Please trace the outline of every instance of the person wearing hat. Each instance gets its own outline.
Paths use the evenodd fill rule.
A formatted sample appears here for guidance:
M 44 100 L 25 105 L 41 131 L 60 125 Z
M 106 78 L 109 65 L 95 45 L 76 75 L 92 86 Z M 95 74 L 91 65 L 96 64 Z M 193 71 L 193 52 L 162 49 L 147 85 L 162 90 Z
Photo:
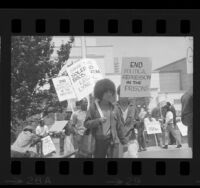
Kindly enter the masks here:
M 40 138 L 37 137 L 33 132 L 33 127 L 31 126 L 26 126 L 23 130 L 18 136 L 16 140 L 11 146 L 11 157 L 29 157 L 29 151 L 32 146 L 36 143 L 37 143 Z
M 48 135 L 49 131 L 48 127 L 44 124 L 44 117 L 43 117 L 39 120 L 39 124 L 36 128 L 36 135 L 40 137 L 41 138 L 42 138 Z M 37 151 L 38 155 L 40 153 L 41 155 L 42 151 L 42 142 L 38 142 L 37 147 Z

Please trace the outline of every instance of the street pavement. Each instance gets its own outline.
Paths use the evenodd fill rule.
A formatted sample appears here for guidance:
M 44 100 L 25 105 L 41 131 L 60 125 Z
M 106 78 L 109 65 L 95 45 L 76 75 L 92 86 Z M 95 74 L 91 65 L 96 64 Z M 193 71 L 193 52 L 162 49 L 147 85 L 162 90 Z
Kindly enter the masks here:
M 188 148 L 188 144 L 182 144 L 182 148 L 176 148 L 176 145 L 170 145 L 169 144 L 168 149 L 164 149 L 158 146 L 147 147 L 147 151 L 138 152 L 138 158 L 192 158 L 192 152 L 191 148 Z M 52 155 L 50 158 L 59 158 L 64 157 L 65 154 L 64 152 L 64 155 L 60 155 L 59 150 L 59 139 L 54 139 L 53 141 L 56 147 L 56 154 Z M 73 155 L 72 158 L 74 157 Z
M 192 152 L 191 148 L 188 148 L 188 144 L 184 144 L 183 143 L 182 148 L 176 148 L 176 145 L 170 145 L 169 144 L 168 149 L 164 149 L 160 147 L 155 146 L 153 147 L 149 147 L 148 146 L 147 151 L 138 152 L 138 158 L 192 158 Z

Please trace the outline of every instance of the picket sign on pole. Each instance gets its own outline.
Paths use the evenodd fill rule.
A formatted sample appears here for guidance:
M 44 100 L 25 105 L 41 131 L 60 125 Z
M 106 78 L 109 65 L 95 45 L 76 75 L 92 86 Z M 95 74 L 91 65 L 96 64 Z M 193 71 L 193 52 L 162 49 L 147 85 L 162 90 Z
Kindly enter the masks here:
M 95 100 L 95 102 L 96 106 L 101 118 L 105 117 L 104 116 L 102 111 L 99 105 L 98 100 Z
M 154 134 L 156 145 L 157 146 L 158 146 L 158 142 L 157 139 L 156 134 Z
M 68 76 L 59 76 L 61 77 L 57 77 L 52 79 L 57 95 L 60 102 L 71 99 L 76 98 L 76 96 L 73 89 L 72 85 Z
M 73 108 L 72 103 L 73 102 L 69 101 L 69 104 L 72 111 L 72 113 L 74 113 L 74 109 Z
M 151 58 L 145 57 L 132 57 L 130 58 L 126 57 L 122 59 L 122 63 L 121 82 L 121 89 L 120 96 L 123 97 L 150 97 L 150 87 L 151 75 L 152 63 Z

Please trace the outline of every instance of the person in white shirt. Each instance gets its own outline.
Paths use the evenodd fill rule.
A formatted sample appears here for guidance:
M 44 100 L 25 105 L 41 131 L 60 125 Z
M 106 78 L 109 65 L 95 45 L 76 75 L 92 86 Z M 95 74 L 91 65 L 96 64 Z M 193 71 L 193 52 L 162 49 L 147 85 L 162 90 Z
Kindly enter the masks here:
M 48 127 L 44 124 L 44 120 L 43 117 L 40 121 L 39 125 L 36 127 L 36 135 L 42 138 L 48 135 L 49 131 Z M 42 151 L 42 145 L 40 141 L 37 145 L 37 153 L 41 153 Z
M 165 137 L 164 141 L 164 145 L 166 145 L 162 148 L 167 149 L 168 149 L 169 139 L 169 133 L 173 134 L 172 135 L 176 140 L 177 144 L 177 148 L 178 148 L 182 147 L 181 142 L 181 138 L 177 136 L 175 129 L 175 127 L 173 121 L 173 114 L 169 107 L 167 105 L 164 107 L 166 110 L 165 120 L 164 133 Z

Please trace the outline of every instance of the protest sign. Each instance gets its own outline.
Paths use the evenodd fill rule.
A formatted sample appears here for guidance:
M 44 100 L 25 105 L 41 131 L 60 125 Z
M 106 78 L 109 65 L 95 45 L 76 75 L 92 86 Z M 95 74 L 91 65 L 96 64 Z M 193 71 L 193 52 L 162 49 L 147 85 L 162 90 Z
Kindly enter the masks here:
M 44 156 L 45 156 L 55 151 L 56 151 L 55 145 L 53 143 L 50 136 L 45 136 L 47 137 L 42 138 L 42 151 Z
M 53 82 L 58 98 L 60 102 L 63 101 L 71 99 L 76 98 L 74 91 L 69 78 L 68 76 L 59 76 L 61 77 L 53 78 Z
M 103 79 L 103 76 L 101 72 L 99 66 L 98 68 L 97 62 L 93 59 L 85 59 L 85 63 L 86 63 L 89 69 L 91 74 L 92 74 L 92 78 L 94 79 L 94 83 L 95 83 L 99 80 Z
M 52 132 L 61 132 L 66 125 L 67 125 L 68 121 L 55 121 L 53 125 L 52 126 L 49 131 Z
M 185 126 L 182 122 L 177 122 L 177 125 L 180 131 L 182 136 L 187 136 L 188 128 L 189 127 Z
M 64 64 L 64 65 L 59 72 L 58 76 L 68 76 L 67 69 L 67 68 L 80 59 L 68 59 Z
M 152 63 L 150 58 L 142 57 L 138 57 L 128 58 L 126 57 L 122 59 L 121 87 L 121 91 L 120 93 L 121 97 L 150 97 L 150 89 L 151 73 Z
M 144 123 L 147 131 L 147 134 L 153 134 L 162 133 L 161 127 L 159 122 L 155 120 L 153 120 L 151 121 L 146 118 L 145 119 Z
M 86 60 L 84 59 L 81 60 L 76 62 L 67 68 L 67 72 L 68 74 L 74 89 L 76 95 L 78 99 L 79 100 L 84 99 L 82 98 L 86 97 L 93 92 L 94 85 L 94 81 L 91 73 L 88 66 L 87 67 Z

